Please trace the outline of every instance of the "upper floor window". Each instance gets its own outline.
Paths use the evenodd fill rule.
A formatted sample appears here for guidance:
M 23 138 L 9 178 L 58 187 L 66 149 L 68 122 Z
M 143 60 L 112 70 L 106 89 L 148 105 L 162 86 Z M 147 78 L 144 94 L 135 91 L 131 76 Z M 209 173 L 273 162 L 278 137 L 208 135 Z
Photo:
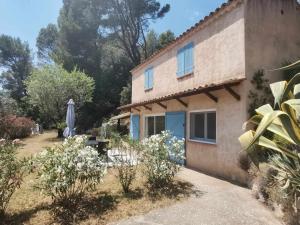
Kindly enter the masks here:
M 192 42 L 182 48 L 178 50 L 177 55 L 177 77 L 181 77 L 186 75 L 192 73 L 194 68 L 194 61 L 193 56 L 194 46 Z
M 153 88 L 153 67 L 151 67 L 145 70 L 144 79 L 145 83 L 144 81 L 144 86 L 145 90 L 149 90 Z

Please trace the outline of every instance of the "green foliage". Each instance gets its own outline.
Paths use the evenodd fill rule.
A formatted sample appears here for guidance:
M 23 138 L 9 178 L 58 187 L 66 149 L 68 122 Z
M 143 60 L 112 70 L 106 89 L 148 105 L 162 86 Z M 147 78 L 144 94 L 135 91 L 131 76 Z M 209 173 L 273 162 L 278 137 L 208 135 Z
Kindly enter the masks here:
M 4 115 L 13 114 L 20 114 L 21 111 L 18 105 L 18 104 L 15 99 L 11 98 L 8 92 L 4 91 L 0 91 L 0 117 L 3 117 Z
M 251 125 L 252 130 L 245 132 L 239 139 L 242 146 L 247 152 L 255 164 L 259 166 L 260 159 L 259 154 L 267 151 L 270 157 L 268 163 L 274 170 L 273 179 L 273 183 L 268 192 L 271 199 L 282 205 L 285 213 L 285 217 L 289 217 L 290 222 L 294 219 L 298 224 L 300 216 L 298 211 L 300 201 L 300 159 L 299 155 L 300 133 L 299 119 L 300 111 L 300 75 L 298 72 L 289 82 L 283 81 L 277 82 L 270 85 L 272 93 L 274 97 L 274 109 L 268 104 L 262 106 L 256 109 L 256 114 L 246 124 Z M 300 61 L 283 68 L 284 70 L 298 68 L 300 64 Z
M 269 80 L 264 78 L 264 71 L 262 70 L 258 70 L 254 75 L 251 81 L 252 87 L 252 88 L 249 92 L 248 96 L 250 103 L 249 101 L 249 105 L 248 112 L 251 117 L 255 114 L 255 109 L 262 105 L 273 102 L 272 94 L 269 85 Z
M 98 156 L 98 152 L 94 149 L 86 145 L 87 138 L 83 136 L 76 136 L 71 138 L 66 139 L 62 145 L 58 145 L 46 149 L 37 156 L 33 161 L 38 173 L 37 178 L 37 188 L 47 195 L 51 196 L 53 200 L 61 203 L 65 201 L 70 202 L 78 200 L 86 191 L 93 190 L 97 184 L 101 182 L 103 177 L 106 172 L 106 166 L 103 159 Z
M 155 0 L 111 0 L 106 2 L 106 17 L 102 19 L 103 24 L 101 24 L 102 30 L 107 32 L 107 38 L 116 38 L 119 42 L 121 48 L 124 49 L 128 57 L 130 58 L 133 65 L 138 65 L 142 59 L 140 49 L 143 49 L 145 58 L 149 56 L 146 50 L 143 46 L 147 46 L 145 32 L 149 26 L 149 22 L 163 17 L 170 9 L 169 3 L 161 7 L 160 3 Z
M 120 94 L 121 98 L 120 99 L 120 105 L 124 105 L 129 104 L 131 103 L 132 91 L 131 93 L 132 87 L 131 83 L 128 83 L 128 85 L 124 87 L 123 88 L 121 93 Z
M 169 131 L 164 131 L 160 134 L 151 136 L 143 140 L 142 146 L 143 150 L 143 162 L 145 166 L 145 170 L 144 172 L 151 187 L 162 187 L 167 184 L 171 182 L 178 171 L 179 171 L 180 167 L 176 162 L 181 162 L 184 158 L 184 140 L 179 140 L 171 135 Z
M 142 46 L 144 50 L 143 59 L 144 59 L 150 56 L 156 52 L 157 51 L 165 47 L 171 42 L 175 39 L 175 37 L 174 33 L 169 30 L 160 34 L 158 37 L 158 35 L 154 30 L 150 30 L 147 34 L 144 43 L 144 45 Z
M 285 80 L 290 81 L 294 76 L 300 72 L 300 64 L 299 66 L 296 61 L 296 64 L 294 63 L 289 62 L 291 61 L 286 61 L 282 63 L 282 66 L 284 66 L 280 69 L 282 73 L 283 77 Z
M 93 127 L 101 124 L 102 118 L 110 115 L 120 103 L 120 94 L 123 88 L 128 82 L 130 75 L 130 69 L 132 69 L 132 64 L 122 48 L 119 47 L 119 40 L 113 38 L 105 39 L 100 31 L 99 27 L 102 23 L 101 17 L 106 13 L 104 10 L 105 4 L 105 0 L 72 0 L 65 1 L 59 15 L 56 29 L 51 25 L 41 30 L 38 40 L 38 48 L 41 55 L 50 55 L 50 60 L 62 65 L 66 70 L 71 71 L 75 68 L 85 72 L 88 76 L 94 79 L 95 83 L 94 96 L 93 101 L 85 104 L 77 115 L 77 127 L 80 131 L 84 131 Z
M 114 158 L 114 167 L 117 169 L 118 173 L 117 177 L 122 187 L 124 193 L 128 193 L 132 184 L 136 177 L 138 166 L 138 162 L 140 158 L 141 148 L 140 144 L 139 143 L 132 140 L 128 139 L 128 137 L 122 137 L 117 134 L 113 134 L 115 135 L 112 135 L 112 144 L 113 150 L 118 152 L 118 156 Z
M 56 25 L 52 24 L 48 24 L 49 25 L 45 28 L 42 28 L 40 31 L 36 41 L 36 45 L 38 49 L 38 53 L 37 54 L 39 58 L 40 59 L 46 62 L 51 61 L 52 58 L 55 58 L 55 52 L 58 50 L 56 49 L 58 45 L 57 43 L 58 37 L 58 30 Z
M 275 110 L 268 104 L 262 106 L 255 110 L 257 114 L 250 119 L 247 123 L 258 127 L 254 130 L 250 130 L 243 134 L 239 139 L 243 148 L 244 148 L 254 160 L 256 155 L 255 150 L 263 150 L 268 149 L 295 159 L 297 159 L 297 154 L 293 150 L 293 145 L 300 145 L 300 129 L 298 121 L 298 116 L 300 112 L 299 103 L 300 105 L 299 90 L 300 74 L 296 74 L 289 83 L 285 81 L 278 82 L 271 84 L 271 88 L 275 101 Z M 270 136 L 265 134 L 273 134 L 283 139 L 284 143 L 274 141 Z M 264 148 L 254 148 L 255 144 Z
M 63 129 L 67 127 L 67 126 L 66 122 L 59 122 L 58 124 L 57 122 L 56 128 L 59 129 Z
M 15 190 L 20 187 L 24 173 L 25 173 L 24 166 L 25 161 L 21 161 L 17 159 L 16 154 L 16 150 L 17 146 L 14 144 L 6 142 L 4 139 L 0 139 L 0 219 L 4 214 L 10 199 Z
M 160 34 L 159 37 L 159 42 L 158 49 L 161 49 L 165 47 L 173 41 L 175 40 L 175 36 L 173 32 L 169 30 L 167 30 L 167 31 Z
M 65 70 L 60 66 L 56 65 L 48 65 L 50 66 L 45 66 L 39 69 L 34 70 L 32 74 L 26 81 L 27 90 L 29 98 L 31 104 L 38 107 L 41 113 L 51 119 L 54 124 L 63 120 L 66 113 L 67 103 L 70 98 L 74 100 L 76 109 L 78 109 L 86 103 L 92 101 L 92 95 L 94 88 L 94 83 L 93 79 L 87 76 L 82 72 L 75 69 L 70 73 Z
M 290 196 L 295 200 L 299 198 L 300 196 L 300 156 L 296 159 L 289 158 L 284 155 L 273 155 L 270 159 L 270 164 L 277 172 L 277 173 L 274 177 L 276 181 L 276 184 L 279 186 L 282 193 L 282 198 L 287 198 Z
M 22 42 L 19 38 L 15 38 L 5 35 L 0 35 L 0 67 L 3 71 L 0 76 L 0 80 L 3 88 L 9 91 L 10 96 L 14 99 L 19 103 L 26 94 L 25 86 L 23 82 L 28 77 L 31 72 L 32 68 L 32 60 L 30 51 L 28 43 Z
M 51 24 L 41 30 L 37 39 L 38 54 L 40 59 L 44 61 L 53 61 L 63 66 L 65 70 L 72 71 L 75 67 L 84 72 L 95 80 L 95 87 L 93 95 L 93 101 L 84 105 L 78 115 L 78 120 L 77 127 L 82 131 L 89 129 L 102 123 L 102 118 L 107 117 L 114 112 L 116 108 L 122 102 L 130 103 L 131 88 L 126 85 L 131 82 L 130 75 L 130 70 L 141 61 L 141 56 L 143 53 L 144 40 L 146 40 L 144 33 L 147 31 L 149 22 L 163 17 L 165 13 L 169 10 L 169 4 L 161 7 L 158 1 L 152 0 L 124 0 L 120 1 L 94 0 L 69 0 L 63 2 L 63 6 L 59 15 L 57 25 Z M 124 32 L 118 32 L 121 26 Z
M 157 35 L 155 31 L 154 30 L 150 30 L 147 34 L 146 36 L 146 40 L 144 48 L 145 48 L 145 52 L 144 57 L 151 56 L 156 51 L 157 51 L 159 44 L 158 36 Z

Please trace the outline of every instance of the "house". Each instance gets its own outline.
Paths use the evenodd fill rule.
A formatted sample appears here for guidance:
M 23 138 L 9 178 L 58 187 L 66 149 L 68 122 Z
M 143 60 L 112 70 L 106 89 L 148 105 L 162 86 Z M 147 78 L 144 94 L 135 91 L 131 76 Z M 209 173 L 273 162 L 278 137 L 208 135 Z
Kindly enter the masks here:
M 186 166 L 213 175 L 243 183 L 247 182 L 247 174 L 238 166 L 238 159 L 241 148 L 237 138 L 243 133 L 242 125 L 248 118 L 249 92 L 252 88 L 251 81 L 252 77 L 257 70 L 264 69 L 271 82 L 280 78 L 280 72 L 269 72 L 269 69 L 281 67 L 284 61 L 292 61 L 298 59 L 300 55 L 300 15 L 299 6 L 296 0 L 231 0 L 224 4 L 185 32 L 166 47 L 157 52 L 132 70 L 132 104 L 119 107 L 122 111 L 131 111 L 130 135 L 135 139 L 142 139 L 150 135 L 159 133 L 163 130 L 170 130 L 175 136 L 185 139 Z

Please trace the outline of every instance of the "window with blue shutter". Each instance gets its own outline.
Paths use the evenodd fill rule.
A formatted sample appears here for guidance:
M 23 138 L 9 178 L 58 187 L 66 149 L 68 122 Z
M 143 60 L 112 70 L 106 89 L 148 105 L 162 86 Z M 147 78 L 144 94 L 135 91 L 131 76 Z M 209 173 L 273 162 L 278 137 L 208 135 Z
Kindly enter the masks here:
M 177 76 L 180 77 L 184 75 L 184 48 L 182 49 L 180 49 L 177 54 Z
M 190 43 L 178 50 L 177 55 L 177 77 L 181 77 L 188 74 L 192 73 L 194 68 L 194 47 L 193 43 Z
M 153 67 L 146 69 L 144 75 L 144 86 L 145 90 L 149 90 L 153 88 Z

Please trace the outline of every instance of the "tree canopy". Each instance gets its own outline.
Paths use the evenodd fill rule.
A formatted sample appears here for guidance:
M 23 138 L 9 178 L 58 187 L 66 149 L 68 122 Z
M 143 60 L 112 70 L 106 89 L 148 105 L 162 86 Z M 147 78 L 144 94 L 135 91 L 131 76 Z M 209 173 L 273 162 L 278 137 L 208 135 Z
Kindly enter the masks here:
M 149 22 L 161 18 L 169 11 L 170 7 L 168 4 L 163 6 L 156 0 L 64 0 L 56 25 L 50 24 L 41 30 L 37 39 L 38 56 L 41 61 L 46 62 L 52 61 L 63 66 L 67 71 L 71 71 L 75 68 L 85 72 L 88 76 L 93 78 L 95 82 L 95 87 L 93 95 L 93 101 L 84 105 L 81 110 L 80 115 L 85 124 L 79 124 L 85 129 L 101 123 L 102 118 L 108 116 L 115 111 L 120 102 L 127 103 L 130 101 L 131 91 L 130 84 L 130 70 L 148 55 L 153 53 L 157 48 L 156 44 L 154 49 L 148 53 L 146 42 L 146 38 Z
M 55 53 L 58 49 L 57 50 L 58 44 L 57 46 L 58 36 L 58 30 L 56 25 L 54 24 L 47 24 L 49 25 L 45 28 L 42 28 L 40 31 L 36 41 L 36 45 L 38 49 L 38 57 L 42 60 L 46 62 L 52 61 L 55 57 Z
M 0 35 L 0 67 L 3 71 L 0 76 L 0 80 L 2 87 L 10 93 L 10 96 L 18 102 L 21 102 L 22 98 L 26 95 L 26 91 L 24 81 L 29 75 L 32 69 L 32 59 L 31 54 L 28 43 L 22 42 L 19 38 L 15 38 L 5 35 Z
M 38 108 L 43 117 L 48 117 L 52 123 L 61 122 L 65 117 L 66 113 L 66 109 L 68 100 L 72 98 L 75 103 L 75 107 L 78 109 L 83 106 L 87 102 L 91 102 L 94 89 L 94 80 L 76 69 L 70 72 L 67 71 L 60 66 L 54 65 L 48 65 L 38 69 L 35 69 L 25 82 L 26 83 L 29 101 L 32 105 L 38 107 Z
M 170 5 L 168 4 L 161 6 L 159 2 L 155 0 L 111 0 L 106 2 L 106 14 L 102 18 L 103 24 L 101 24 L 104 29 L 105 27 L 109 38 L 113 37 L 117 39 L 120 43 L 120 47 L 124 50 L 129 58 L 130 58 L 133 65 L 138 65 L 141 60 L 141 52 L 140 50 L 141 48 L 146 59 L 150 55 L 147 51 L 147 42 L 145 33 L 149 26 L 149 22 L 159 19 L 164 17 L 166 13 L 170 10 Z

